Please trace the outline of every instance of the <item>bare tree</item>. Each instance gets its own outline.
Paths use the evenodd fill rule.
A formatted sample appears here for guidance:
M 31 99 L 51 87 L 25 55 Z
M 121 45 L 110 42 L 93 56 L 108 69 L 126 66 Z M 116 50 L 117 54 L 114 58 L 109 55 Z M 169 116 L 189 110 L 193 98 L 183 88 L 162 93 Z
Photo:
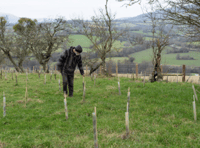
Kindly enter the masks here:
M 165 46 L 169 45 L 169 43 L 170 33 L 173 28 L 173 25 L 166 33 L 165 28 L 167 24 L 165 20 L 163 15 L 160 15 L 160 13 L 153 12 L 149 12 L 145 14 L 148 19 L 150 19 L 152 28 L 151 29 L 152 34 L 151 45 L 153 53 L 152 62 L 152 63 L 154 66 L 153 73 L 152 71 L 152 75 L 153 77 L 156 71 L 157 73 L 157 80 L 162 79 L 161 68 L 160 69 L 161 61 L 161 55 L 162 51 L 167 47 Z M 152 78 L 152 83 L 154 80 L 152 76 Z M 153 7 L 151 7 L 151 10 L 153 10 Z
M 12 53 L 14 50 L 16 39 L 13 34 L 13 31 L 7 28 L 8 24 L 8 23 L 5 17 L 0 17 L 0 51 L 4 53 L 4 54 L 10 61 L 18 72 L 22 72 L 23 70 L 18 67 L 20 66 L 18 66 L 13 58 L 14 54 Z
M 106 57 L 111 51 L 113 47 L 113 43 L 121 36 L 126 33 L 124 31 L 120 31 L 116 28 L 114 23 L 115 15 L 113 15 L 109 12 L 108 11 L 107 4 L 108 6 L 108 0 L 106 0 L 105 11 L 102 9 L 99 10 L 100 15 L 95 14 L 95 16 L 91 17 L 92 21 L 84 21 L 83 19 L 75 20 L 74 19 L 75 24 L 78 24 L 80 28 L 79 31 L 79 32 L 87 37 L 91 42 L 93 46 L 92 51 L 92 52 L 96 52 L 101 60 L 101 62 L 94 67 L 91 67 L 90 74 L 92 73 L 99 68 L 100 65 L 102 65 L 102 73 L 104 74 L 108 74 L 107 70 L 106 69 Z
M 20 71 L 24 72 L 23 66 L 22 66 L 24 61 L 27 56 L 31 54 L 30 45 L 31 41 L 33 38 L 34 34 L 36 30 L 36 24 L 37 20 L 32 20 L 28 18 L 20 18 L 17 24 L 13 26 L 14 32 L 16 33 L 14 37 L 15 37 L 15 41 L 12 53 L 15 55 L 17 61 L 18 67 L 22 70 Z
M 161 11 L 164 12 L 167 17 L 164 18 L 169 21 L 168 22 L 168 23 L 172 23 L 175 25 L 182 25 L 182 30 L 181 30 L 185 35 L 187 37 L 193 38 L 193 41 L 197 41 L 196 42 L 200 41 L 200 12 L 199 14 L 200 6 L 200 2 L 197 0 L 117 0 L 115 1 L 122 2 L 128 2 L 124 5 L 129 6 L 131 6 L 135 4 L 136 3 L 140 4 L 142 2 L 147 2 L 152 5 L 157 4 L 155 8 L 156 9 Z
M 64 19 L 60 18 L 54 20 L 50 20 L 47 22 L 42 23 L 38 24 L 37 29 L 35 33 L 34 40 L 33 39 L 30 48 L 32 52 L 38 61 L 43 67 L 43 69 L 45 72 L 49 72 L 47 68 L 47 64 L 49 61 L 52 54 L 53 53 L 57 50 L 62 47 L 63 43 L 67 43 L 66 42 L 67 39 L 69 42 L 69 38 L 68 38 L 70 34 L 69 24 Z
M 199 42 L 200 40 L 200 12 L 199 14 L 200 6 L 200 2 L 197 0 L 175 0 L 177 1 L 171 0 L 164 0 L 163 3 L 159 2 L 158 10 L 159 9 L 161 9 L 167 15 L 166 19 L 176 25 L 181 25 L 183 34 L 187 37 L 189 37 L 193 39 L 193 41 Z
M 128 39 L 132 46 L 133 45 L 134 46 L 140 44 L 144 44 L 145 42 L 145 38 L 142 36 L 144 35 L 138 34 L 134 35 L 128 35 Z

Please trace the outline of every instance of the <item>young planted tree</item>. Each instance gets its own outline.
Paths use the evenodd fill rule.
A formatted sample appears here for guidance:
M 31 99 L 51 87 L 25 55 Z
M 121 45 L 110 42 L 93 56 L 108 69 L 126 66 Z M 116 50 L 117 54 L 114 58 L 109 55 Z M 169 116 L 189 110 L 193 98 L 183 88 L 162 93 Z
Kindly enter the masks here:
M 95 16 L 91 17 L 91 21 L 85 21 L 80 19 L 78 20 L 74 20 L 74 22 L 79 28 L 79 32 L 87 37 L 93 45 L 91 50 L 93 53 L 97 53 L 98 57 L 100 58 L 101 62 L 97 64 L 92 68 L 91 67 L 90 74 L 91 74 L 96 70 L 102 65 L 102 74 L 108 74 L 107 70 L 106 69 L 106 57 L 111 51 L 113 47 L 114 42 L 116 42 L 118 38 L 124 34 L 125 34 L 125 31 L 119 31 L 115 26 L 114 18 L 115 20 L 115 15 L 113 15 L 109 12 L 108 11 L 107 4 L 108 6 L 108 0 L 106 0 L 105 11 L 102 9 L 99 10 L 100 15 L 96 14 Z
M 49 61 L 52 54 L 53 53 L 57 50 L 65 43 L 68 38 L 70 34 L 69 24 L 64 19 L 60 18 L 58 18 L 58 19 L 46 21 L 46 22 L 38 24 L 37 26 L 37 30 L 36 30 L 34 39 L 32 43 L 31 44 L 30 49 L 34 55 L 35 57 L 42 66 L 44 71 L 46 72 L 50 72 L 49 71 L 47 68 L 47 64 Z

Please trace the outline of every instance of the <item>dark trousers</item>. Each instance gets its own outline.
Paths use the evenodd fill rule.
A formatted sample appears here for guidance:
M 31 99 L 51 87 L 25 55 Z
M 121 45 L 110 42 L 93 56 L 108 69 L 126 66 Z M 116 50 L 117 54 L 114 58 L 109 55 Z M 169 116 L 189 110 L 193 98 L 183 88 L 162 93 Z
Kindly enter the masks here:
M 69 96 L 73 96 L 73 87 L 74 75 L 62 74 L 63 80 L 63 93 L 65 90 L 66 94 L 68 94 L 67 85 L 69 89 Z

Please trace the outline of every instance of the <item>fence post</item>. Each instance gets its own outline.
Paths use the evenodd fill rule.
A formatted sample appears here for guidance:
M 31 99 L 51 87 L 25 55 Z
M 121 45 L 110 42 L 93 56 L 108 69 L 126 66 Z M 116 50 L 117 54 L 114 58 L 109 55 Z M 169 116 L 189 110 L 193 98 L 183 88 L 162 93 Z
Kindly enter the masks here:
M 138 64 L 136 64 L 136 80 L 138 77 Z
M 185 65 L 182 65 L 182 82 L 185 82 Z

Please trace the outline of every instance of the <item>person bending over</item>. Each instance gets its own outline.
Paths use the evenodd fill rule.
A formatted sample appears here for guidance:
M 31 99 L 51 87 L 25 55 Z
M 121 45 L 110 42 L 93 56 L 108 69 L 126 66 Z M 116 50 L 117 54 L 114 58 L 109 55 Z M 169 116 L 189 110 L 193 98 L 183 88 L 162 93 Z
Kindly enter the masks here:
M 65 50 L 64 52 L 60 57 L 57 64 L 57 69 L 60 73 L 61 72 L 63 80 L 63 93 L 64 91 L 67 95 L 68 94 L 67 85 L 69 89 L 69 97 L 73 97 L 73 88 L 74 76 L 74 72 L 77 64 L 82 76 L 84 77 L 84 71 L 82 65 L 82 61 L 81 56 L 82 48 L 79 44 L 78 46 L 74 47 L 71 46 L 70 48 Z

